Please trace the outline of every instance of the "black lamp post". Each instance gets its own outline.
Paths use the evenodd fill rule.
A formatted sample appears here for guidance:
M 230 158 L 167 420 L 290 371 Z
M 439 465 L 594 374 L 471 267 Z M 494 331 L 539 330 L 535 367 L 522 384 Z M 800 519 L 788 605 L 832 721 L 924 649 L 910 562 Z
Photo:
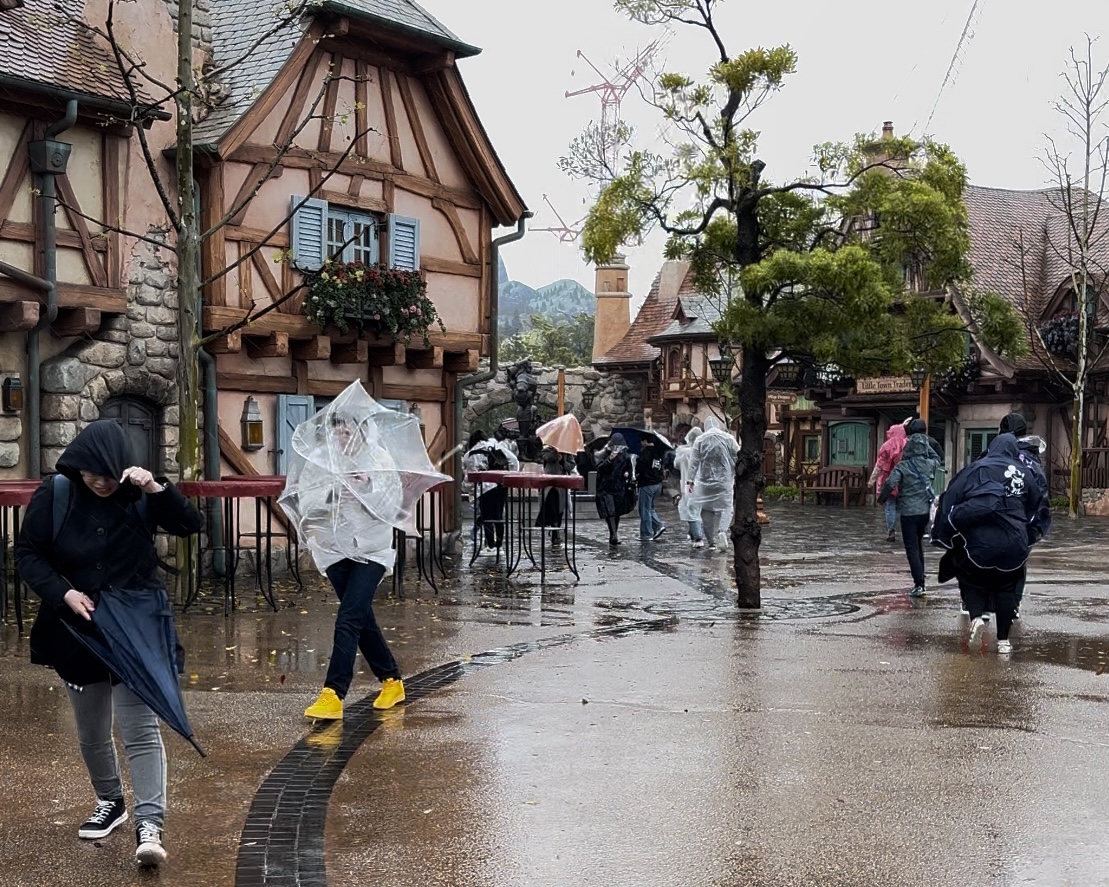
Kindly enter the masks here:
M 914 388 L 918 391 L 922 388 L 928 373 L 924 367 L 918 365 L 911 370 L 909 375 Z

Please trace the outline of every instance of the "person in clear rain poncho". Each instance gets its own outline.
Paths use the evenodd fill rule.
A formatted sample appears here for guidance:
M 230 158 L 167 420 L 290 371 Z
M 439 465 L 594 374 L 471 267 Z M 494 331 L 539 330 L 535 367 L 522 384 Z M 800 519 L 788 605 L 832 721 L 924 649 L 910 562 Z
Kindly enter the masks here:
M 279 501 L 296 526 L 299 540 L 310 549 L 316 568 L 327 575 L 340 601 L 334 633 L 332 654 L 322 692 L 304 716 L 321 720 L 337 720 L 343 717 L 343 700 L 351 686 L 358 650 L 362 652 L 373 674 L 383 683 L 373 707 L 388 709 L 405 699 L 401 673 L 374 615 L 373 600 L 377 587 L 394 562 L 393 531 L 410 525 L 416 502 L 432 485 L 450 478 L 434 470 L 426 454 L 416 417 L 381 408 L 356 381 L 326 408 L 294 429 L 286 487 Z
M 710 549 L 727 547 L 726 538 L 721 538 L 728 528 L 733 508 L 733 492 L 739 445 L 735 438 L 725 430 L 722 422 L 711 416 L 705 423 L 706 429 L 693 443 L 689 461 L 690 478 L 686 483 L 685 495 L 690 496 L 689 509 L 700 513 L 703 530 Z
M 705 548 L 705 542 L 699 507 L 694 507 L 691 483 L 693 479 L 691 464 L 693 446 L 702 433 L 702 429 L 694 427 L 685 435 L 685 442 L 676 449 L 674 463 L 675 468 L 679 473 L 682 486 L 678 506 L 679 518 L 687 523 L 688 533 L 693 548 Z

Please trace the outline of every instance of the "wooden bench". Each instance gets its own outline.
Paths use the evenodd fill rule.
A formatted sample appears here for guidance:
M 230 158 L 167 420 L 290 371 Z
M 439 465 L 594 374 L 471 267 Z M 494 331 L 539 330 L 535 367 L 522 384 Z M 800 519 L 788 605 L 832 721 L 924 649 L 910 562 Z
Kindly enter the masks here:
M 859 505 L 864 504 L 867 485 L 867 475 L 864 468 L 849 466 L 829 466 L 820 469 L 814 474 L 800 478 L 798 483 L 799 499 L 800 504 L 804 504 L 806 494 L 815 495 L 819 504 L 819 493 L 834 493 L 841 494 L 843 507 L 847 507 L 853 495 Z

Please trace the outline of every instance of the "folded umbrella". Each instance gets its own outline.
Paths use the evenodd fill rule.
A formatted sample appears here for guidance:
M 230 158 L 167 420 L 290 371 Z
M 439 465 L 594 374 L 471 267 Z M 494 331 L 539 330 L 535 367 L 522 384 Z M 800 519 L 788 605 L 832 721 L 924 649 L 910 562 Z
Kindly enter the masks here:
M 100 592 L 91 618 L 96 631 L 82 631 L 63 620 L 74 636 L 105 664 L 108 669 L 172 729 L 193 745 L 201 756 L 207 755 L 196 739 L 187 715 L 178 679 L 177 639 L 172 610 L 165 591 L 160 585 L 135 589 L 108 588 Z
M 568 413 L 544 423 L 536 431 L 536 435 L 543 443 L 561 453 L 570 454 L 575 454 L 584 448 L 583 432 L 576 416 Z

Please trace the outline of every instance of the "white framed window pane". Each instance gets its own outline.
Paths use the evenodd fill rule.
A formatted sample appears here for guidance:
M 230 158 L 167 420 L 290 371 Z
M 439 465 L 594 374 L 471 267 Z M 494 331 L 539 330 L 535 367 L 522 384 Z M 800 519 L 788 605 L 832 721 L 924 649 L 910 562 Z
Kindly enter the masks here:
M 372 264 L 377 261 L 376 250 L 376 225 L 372 220 L 355 218 L 352 222 L 353 229 L 352 234 L 352 261 Z
M 330 213 L 328 217 L 327 230 L 327 245 L 329 257 L 345 260 L 345 246 L 347 238 L 345 233 L 346 229 L 346 218 L 345 214 Z

